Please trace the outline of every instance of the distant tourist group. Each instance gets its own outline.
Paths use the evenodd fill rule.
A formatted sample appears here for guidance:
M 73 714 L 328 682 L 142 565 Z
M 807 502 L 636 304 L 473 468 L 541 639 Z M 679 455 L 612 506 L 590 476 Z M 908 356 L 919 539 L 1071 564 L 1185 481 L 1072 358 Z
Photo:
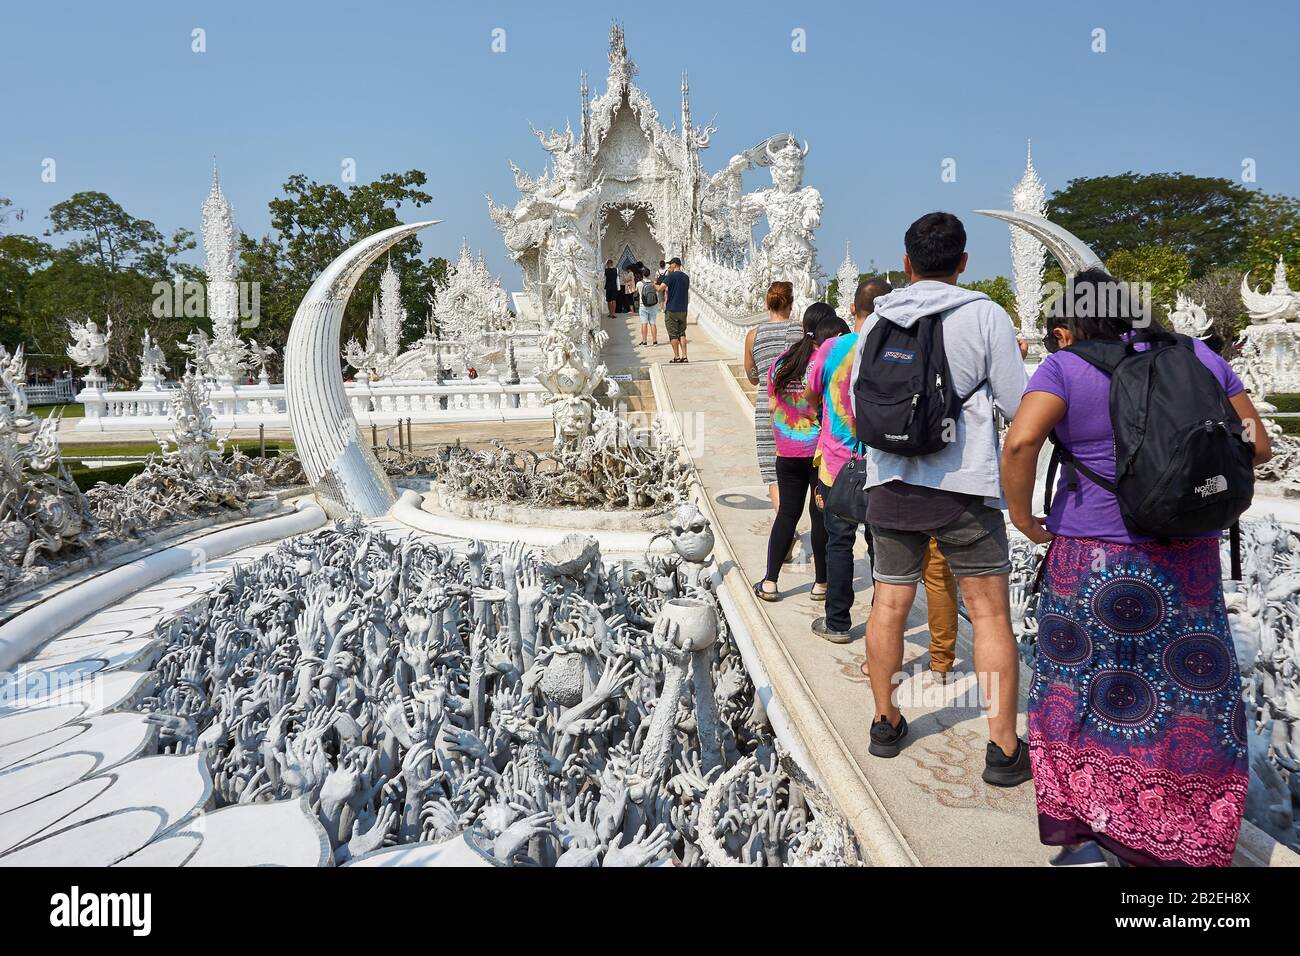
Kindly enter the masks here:
M 1044 360 L 1027 376 L 1025 350 L 1009 315 L 985 294 L 957 286 L 967 262 L 965 229 L 954 215 L 933 212 L 914 222 L 904 236 L 906 287 L 870 277 L 851 290 L 853 329 L 822 301 L 794 319 L 792 284 L 775 281 L 765 296 L 770 320 L 749 331 L 744 367 L 758 394 L 754 415 L 759 469 L 774 509 L 764 578 L 752 586 L 758 599 L 781 601 L 780 575 L 805 507 L 810 517 L 815 582 L 809 597 L 826 608 L 811 630 L 832 643 L 850 641 L 856 536 L 862 527 L 874 582 L 864 641 L 873 702 L 869 752 L 879 758 L 895 757 L 906 744 L 910 728 L 892 693 L 902 673 L 904 633 L 919 581 L 924 583 L 930 628 L 929 669 L 937 682 L 949 682 L 956 655 L 958 589 L 973 632 L 973 662 L 989 727 L 983 779 L 992 786 L 1013 787 L 1034 780 L 1041 841 L 1058 849 L 1054 865 L 1107 865 L 1103 849 L 1128 866 L 1228 866 L 1242 820 L 1248 782 L 1246 719 L 1222 589 L 1219 540 L 1251 501 L 1254 465 L 1271 457 L 1267 433 L 1237 374 L 1202 342 L 1159 330 L 1117 282 L 1099 268 L 1076 274 L 1048 310 Z M 1038 626 L 1025 739 L 1018 736 L 1019 660 L 1009 594 L 1011 555 L 1004 516 L 1033 543 L 1047 546 L 1036 585 Z M 1054 445 L 1042 518 L 1031 503 L 1040 451 L 1049 439 Z
M 624 267 L 621 276 L 612 259 L 606 261 L 604 273 L 604 288 L 609 318 L 635 311 L 639 313 L 641 346 L 659 345 L 658 315 L 662 305 L 665 328 L 673 356 L 670 362 L 675 364 L 688 362 L 686 334 L 690 282 L 689 275 L 682 270 L 682 259 L 675 257 L 666 261 L 660 260 L 658 271 L 652 275 L 650 269 L 640 262 L 631 263 Z

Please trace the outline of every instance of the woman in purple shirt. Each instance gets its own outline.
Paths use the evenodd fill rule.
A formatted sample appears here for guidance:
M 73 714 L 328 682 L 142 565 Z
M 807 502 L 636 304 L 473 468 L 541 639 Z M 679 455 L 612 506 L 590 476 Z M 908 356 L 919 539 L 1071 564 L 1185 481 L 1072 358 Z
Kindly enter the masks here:
M 1062 848 L 1052 862 L 1058 865 L 1104 865 L 1102 846 L 1128 864 L 1155 866 L 1229 866 L 1244 809 L 1248 778 L 1245 718 L 1238 671 L 1222 593 L 1218 535 L 1155 541 L 1127 529 L 1114 494 L 1082 476 L 1072 491 L 1062 479 L 1046 519 L 1032 515 L 1032 495 L 1039 452 L 1052 430 L 1077 461 L 1113 482 L 1115 467 L 1108 376 L 1065 348 L 1082 339 L 1122 339 L 1134 330 L 1125 294 L 1113 295 L 1115 280 L 1098 269 L 1075 275 L 1063 316 L 1051 318 L 1045 343 L 1050 353 L 1034 374 L 1007 437 L 1002 459 L 1002 476 L 1010 520 L 1034 543 L 1047 543 L 1038 606 L 1039 628 L 1027 716 L 1041 842 Z M 1255 444 L 1256 464 L 1270 456 L 1268 438 L 1255 408 L 1229 365 L 1201 342 L 1193 342 L 1196 355 L 1214 375 Z

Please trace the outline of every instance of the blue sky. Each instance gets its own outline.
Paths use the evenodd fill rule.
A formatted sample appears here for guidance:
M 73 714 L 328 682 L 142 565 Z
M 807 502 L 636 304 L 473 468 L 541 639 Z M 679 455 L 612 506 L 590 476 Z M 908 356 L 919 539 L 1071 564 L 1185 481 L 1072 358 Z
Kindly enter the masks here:
M 1300 34 L 1300 4 L 1278 0 L 1198 6 L 1176 2 L 847 4 L 773 2 L 620 4 L 305 2 L 4 3 L 0 26 L 0 193 L 27 212 L 19 231 L 42 232 L 48 207 L 80 190 L 99 190 L 166 230 L 197 227 L 214 152 L 241 229 L 258 236 L 270 228 L 266 204 L 292 172 L 338 183 L 343 158 L 355 158 L 361 181 L 391 170 L 424 169 L 436 201 L 418 213 L 446 220 L 424 236 L 425 253 L 454 256 L 462 236 L 484 252 L 510 289 L 520 283 L 487 216 L 484 193 L 514 201 L 508 158 L 537 174 L 546 158 L 528 129 L 579 121 L 578 72 L 588 70 L 595 94 L 603 90 L 610 16 L 623 19 L 639 82 L 669 124 L 678 116 L 680 72 L 689 68 L 695 117 L 719 125 L 703 161 L 709 171 L 769 133 L 790 130 L 812 142 L 805 178 L 827 202 L 818 241 L 823 268 L 832 275 L 849 239 L 859 266 L 899 267 L 902 233 L 913 218 L 936 207 L 956 212 L 969 224 L 972 277 L 1009 272 L 1007 226 L 968 215 L 971 208 L 1004 206 L 1023 167 L 1026 138 L 1050 191 L 1073 177 L 1122 172 L 1179 171 L 1240 179 L 1243 159 L 1255 159 L 1258 189 L 1300 195 L 1300 124 L 1295 107 L 1295 43 Z M 193 28 L 206 30 L 207 53 L 191 52 Z M 57 182 L 40 181 L 45 157 L 57 160 Z M 791 52 L 791 30 L 805 30 L 807 53 Z M 491 32 L 506 30 L 506 53 L 491 53 Z M 1093 29 L 1105 29 L 1106 53 L 1091 52 Z M 956 160 L 956 182 L 940 181 L 944 159 Z M 751 172 L 751 189 L 768 178 Z

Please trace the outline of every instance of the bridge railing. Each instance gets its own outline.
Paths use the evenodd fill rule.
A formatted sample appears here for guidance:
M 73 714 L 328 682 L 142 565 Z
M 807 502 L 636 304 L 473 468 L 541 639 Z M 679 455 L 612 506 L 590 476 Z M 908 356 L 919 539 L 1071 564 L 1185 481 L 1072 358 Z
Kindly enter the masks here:
M 691 309 L 694 313 L 699 326 L 719 347 L 738 360 L 743 353 L 744 341 L 749 329 L 765 320 L 766 312 L 760 309 L 739 312 L 724 308 L 704 289 L 693 289 L 691 291 Z

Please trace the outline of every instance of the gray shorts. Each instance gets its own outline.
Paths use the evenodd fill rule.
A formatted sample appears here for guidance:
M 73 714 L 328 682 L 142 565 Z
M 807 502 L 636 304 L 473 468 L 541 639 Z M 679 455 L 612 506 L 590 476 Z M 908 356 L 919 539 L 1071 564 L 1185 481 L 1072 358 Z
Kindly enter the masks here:
M 904 531 L 871 526 L 875 555 L 873 574 L 877 581 L 895 584 L 914 584 L 921 580 L 922 561 L 930 539 L 936 539 L 940 551 L 956 577 L 1004 575 L 1010 573 L 1009 544 L 1003 513 L 977 500 L 968 505 L 958 517 L 943 527 L 926 531 Z

